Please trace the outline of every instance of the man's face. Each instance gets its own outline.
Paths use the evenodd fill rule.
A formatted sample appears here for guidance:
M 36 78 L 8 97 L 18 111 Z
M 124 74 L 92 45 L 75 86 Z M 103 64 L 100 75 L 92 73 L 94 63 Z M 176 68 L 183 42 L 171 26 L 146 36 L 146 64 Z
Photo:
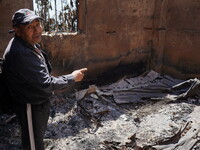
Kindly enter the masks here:
M 20 25 L 19 27 L 15 28 L 15 30 L 16 34 L 22 38 L 23 40 L 32 45 L 36 44 L 37 43 L 41 42 L 42 28 L 39 20 L 37 19 L 35 20 L 31 23 L 27 25 Z

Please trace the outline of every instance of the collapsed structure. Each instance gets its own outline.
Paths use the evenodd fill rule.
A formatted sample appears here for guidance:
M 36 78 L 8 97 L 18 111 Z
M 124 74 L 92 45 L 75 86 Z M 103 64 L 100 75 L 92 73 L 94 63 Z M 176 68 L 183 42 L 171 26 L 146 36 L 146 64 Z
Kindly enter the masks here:
M 164 149 L 199 149 L 199 119 L 198 115 L 199 107 L 199 68 L 200 28 L 199 24 L 200 18 L 199 12 L 200 4 L 198 0 L 189 1 L 185 0 L 142 0 L 127 0 L 121 1 L 117 0 L 79 0 L 78 11 L 78 32 L 73 34 L 59 33 L 44 34 L 41 45 L 49 54 L 53 68 L 53 74 L 57 75 L 70 72 L 75 69 L 83 67 L 87 67 L 88 71 L 83 85 L 89 82 L 90 88 L 85 88 L 77 93 L 66 94 L 62 94 L 52 97 L 52 110 L 45 139 L 47 149 Z M 0 16 L 1 20 L 0 41 L 0 55 L 2 56 L 5 48 L 8 42 L 13 35 L 9 35 L 7 31 L 11 29 L 11 16 L 17 9 L 26 7 L 33 8 L 32 0 L 19 0 L 14 3 L 10 0 L 5 1 L 0 1 Z M 9 116 L 3 115 L 1 118 L 0 136 L 1 140 L 0 147 L 10 149 L 19 148 L 19 132 L 16 120 Z M 106 84 L 108 81 L 115 81 L 115 84 Z M 106 86 L 90 86 L 99 83 Z M 140 76 L 139 75 L 147 71 L 147 73 Z M 119 82 L 116 82 L 123 77 Z
M 145 149 L 149 150 L 153 149 L 158 150 L 171 149 L 169 150 L 178 149 L 199 149 L 199 136 L 200 128 L 199 124 L 200 118 L 198 114 L 200 110 L 199 91 L 200 81 L 197 79 L 193 79 L 184 81 L 175 79 L 167 75 L 161 75 L 154 71 L 151 71 L 136 78 L 125 78 L 116 83 L 111 84 L 99 87 L 92 85 L 87 89 L 82 90 L 69 94 L 59 94 L 51 99 L 52 107 L 45 139 L 46 149 L 70 149 L 74 150 L 91 149 L 134 149 Z M 6 125 L 1 123 L 1 138 L 0 147 L 9 149 L 20 148 L 20 138 L 19 127 L 16 120 Z M 0 119 L 5 120 L 6 116 L 5 116 Z

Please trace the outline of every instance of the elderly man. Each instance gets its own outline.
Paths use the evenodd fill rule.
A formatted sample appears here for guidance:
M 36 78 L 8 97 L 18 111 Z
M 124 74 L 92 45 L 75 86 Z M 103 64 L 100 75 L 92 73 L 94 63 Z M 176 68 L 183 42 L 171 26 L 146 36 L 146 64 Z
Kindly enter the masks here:
M 4 72 L 6 76 L 7 81 L 7 85 L 12 96 L 14 100 L 14 110 L 16 113 L 21 127 L 22 135 L 22 147 L 26 150 L 30 149 L 43 150 L 44 146 L 43 139 L 46 128 L 49 115 L 50 105 L 49 98 L 54 90 L 62 89 L 71 86 L 76 82 L 81 81 L 87 68 L 80 69 L 75 71 L 70 74 L 56 77 L 50 75 L 51 70 L 51 66 L 49 62 L 45 53 L 41 49 L 39 43 L 41 39 L 42 30 L 41 23 L 42 18 L 38 16 L 32 11 L 28 9 L 20 9 L 14 13 L 12 18 L 13 30 L 10 32 L 15 32 L 15 36 L 11 40 L 8 45 L 3 56 L 4 60 Z

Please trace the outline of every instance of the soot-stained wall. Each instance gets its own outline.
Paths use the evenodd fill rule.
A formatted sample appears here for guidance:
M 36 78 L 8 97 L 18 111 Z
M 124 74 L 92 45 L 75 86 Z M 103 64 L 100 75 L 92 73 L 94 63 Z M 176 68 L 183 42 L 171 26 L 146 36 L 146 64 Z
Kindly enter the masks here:
M 90 80 L 100 77 L 109 77 L 113 78 L 119 75 L 123 76 L 128 73 L 140 73 L 150 69 L 169 74 L 181 78 L 198 77 L 200 74 L 198 67 L 200 63 L 198 58 L 200 45 L 199 37 L 200 26 L 200 3 L 196 0 L 189 1 L 185 0 L 112 0 L 80 0 L 78 15 L 80 33 L 69 35 L 59 34 L 61 35 L 43 35 L 42 46 L 49 54 L 53 67 L 53 74 L 58 75 L 65 73 L 69 73 L 75 69 L 87 67 L 88 71 L 86 77 Z M 11 28 L 11 16 L 17 9 L 27 7 L 32 9 L 32 0 L 19 0 L 14 3 L 10 0 L 0 0 L 0 51 L 1 57 L 9 39 L 14 35 L 9 35 L 7 31 Z
M 152 23 L 152 17 L 154 10 L 154 3 L 149 0 L 139 1 L 141 0 L 127 0 L 123 1 L 119 0 L 87 0 L 83 5 L 78 7 L 84 7 L 83 11 L 78 13 L 85 13 L 84 17 L 80 14 L 79 18 L 84 22 L 85 26 L 80 34 L 74 35 L 60 35 L 50 36 L 48 35 L 43 37 L 43 47 L 48 50 L 51 54 L 53 64 L 56 68 L 56 72 L 64 72 L 70 69 L 77 69 L 83 67 L 87 67 L 88 71 L 87 73 L 91 78 L 99 76 L 103 76 L 107 75 L 112 77 L 124 73 L 139 73 L 143 72 L 147 69 L 151 52 L 151 42 L 150 40 L 152 31 L 148 31 L 144 30 L 144 27 Z
M 12 29 L 11 19 L 14 12 L 19 9 L 22 8 L 27 8 L 31 9 L 33 6 L 33 5 L 32 1 L 28 0 L 19 0 L 15 1 L 11 0 L 0 0 L 0 57 L 2 57 L 4 51 L 9 41 L 13 36 L 13 34 L 9 34 L 8 31 Z
M 155 14 L 153 36 L 153 46 L 152 53 L 153 57 L 151 60 L 153 69 L 158 70 L 164 73 L 169 74 L 175 77 L 185 79 L 189 78 L 200 77 L 200 68 L 199 70 L 200 62 L 199 56 L 200 54 L 200 4 L 199 0 L 194 0 L 190 1 L 186 0 L 164 0 L 162 1 L 157 1 L 155 8 Z

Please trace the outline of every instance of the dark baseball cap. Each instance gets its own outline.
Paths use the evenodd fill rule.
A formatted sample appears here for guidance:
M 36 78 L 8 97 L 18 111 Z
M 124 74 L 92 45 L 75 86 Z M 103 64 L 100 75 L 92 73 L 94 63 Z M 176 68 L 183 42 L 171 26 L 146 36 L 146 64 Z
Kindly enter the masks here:
M 30 24 L 33 20 L 37 19 L 44 20 L 43 18 L 35 14 L 34 11 L 24 8 L 26 9 L 20 9 L 14 13 L 14 15 L 12 17 L 12 26 L 15 27 L 16 27 L 21 24 L 24 25 Z M 10 30 L 9 33 L 15 32 L 14 31 L 14 30 Z

